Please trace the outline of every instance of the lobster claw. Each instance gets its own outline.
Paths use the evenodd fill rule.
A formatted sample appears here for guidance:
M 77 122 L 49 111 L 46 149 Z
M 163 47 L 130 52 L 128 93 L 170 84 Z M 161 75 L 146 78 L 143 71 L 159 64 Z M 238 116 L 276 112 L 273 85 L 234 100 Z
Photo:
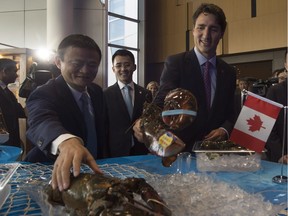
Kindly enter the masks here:
M 165 166 L 170 166 L 177 158 L 177 154 L 181 152 L 185 147 L 185 143 L 171 131 L 176 130 L 180 130 L 186 127 L 191 124 L 194 120 L 197 113 L 197 103 L 196 99 L 193 94 L 189 91 L 184 89 L 177 88 L 177 89 L 170 91 L 165 98 L 164 102 L 164 106 L 163 110 L 155 104 L 144 104 L 144 108 L 140 123 L 143 134 L 144 143 L 151 153 L 156 155 L 162 157 L 162 164 Z

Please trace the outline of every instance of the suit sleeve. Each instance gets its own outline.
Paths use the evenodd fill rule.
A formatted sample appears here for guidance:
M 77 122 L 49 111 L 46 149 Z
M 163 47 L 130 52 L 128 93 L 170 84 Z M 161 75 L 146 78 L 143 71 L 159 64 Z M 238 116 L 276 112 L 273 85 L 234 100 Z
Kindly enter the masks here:
M 56 101 L 53 100 L 54 97 L 42 90 L 38 89 L 33 92 L 30 96 L 27 101 L 28 121 L 29 127 L 27 131 L 27 138 L 42 151 L 47 155 L 50 151 L 50 146 L 52 141 L 62 134 L 69 133 L 62 125 L 60 122 L 59 117 L 56 110 L 55 103 Z
M 270 134 L 266 143 L 267 155 L 268 159 L 275 162 L 278 162 L 282 155 L 282 140 L 280 136 L 281 136 L 277 130 L 277 125 L 279 124 L 278 120 L 277 120 Z M 266 96 L 267 98 L 272 100 L 275 101 L 277 100 L 277 93 L 273 87 L 271 87 L 268 91 Z
M 169 91 L 170 91 L 178 87 L 179 87 L 180 77 L 179 72 L 182 70 L 183 66 L 183 61 L 180 60 L 182 59 L 180 55 L 176 55 L 178 56 L 169 56 L 166 60 L 164 64 L 164 67 L 161 75 L 160 82 L 160 87 L 155 99 L 154 98 L 154 103 L 161 107 L 163 107 L 164 103 L 164 100 Z

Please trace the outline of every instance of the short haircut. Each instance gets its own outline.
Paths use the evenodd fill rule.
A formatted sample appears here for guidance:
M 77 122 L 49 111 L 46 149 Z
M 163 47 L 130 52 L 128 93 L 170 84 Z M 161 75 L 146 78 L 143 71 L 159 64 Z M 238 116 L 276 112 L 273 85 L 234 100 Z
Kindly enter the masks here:
M 248 79 L 246 77 L 242 77 L 238 79 L 239 83 L 240 81 L 247 82 L 248 84 Z
M 227 24 L 226 19 L 225 13 L 223 11 L 220 7 L 214 4 L 203 3 L 197 8 L 192 17 L 194 27 L 197 19 L 200 14 L 205 13 L 212 14 L 216 17 L 217 21 L 220 26 L 223 33 L 225 32 Z
M 112 59 L 112 63 L 113 63 L 116 56 L 129 56 L 133 63 L 134 65 L 135 63 L 135 59 L 133 53 L 131 51 L 124 49 L 120 49 L 118 50 L 113 54 Z
M 66 49 L 71 46 L 73 47 L 84 48 L 94 50 L 99 54 L 100 59 L 100 61 L 102 56 L 100 48 L 94 40 L 88 36 L 80 34 L 71 34 L 63 39 L 60 43 L 57 50 L 57 53 L 61 60 L 63 60 Z
M 16 66 L 17 64 L 18 63 L 10 59 L 6 58 L 0 58 L 0 70 L 4 69 L 11 66 Z

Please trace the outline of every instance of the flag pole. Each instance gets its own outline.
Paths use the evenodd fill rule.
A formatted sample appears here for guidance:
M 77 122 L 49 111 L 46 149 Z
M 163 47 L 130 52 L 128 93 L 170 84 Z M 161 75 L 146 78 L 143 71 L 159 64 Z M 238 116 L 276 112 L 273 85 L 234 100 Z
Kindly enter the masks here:
M 287 116 L 287 106 L 282 107 L 284 108 L 284 117 L 283 132 L 282 149 L 282 159 L 285 153 L 285 139 L 287 135 L 286 131 L 287 125 L 287 120 L 286 122 Z M 288 177 L 284 175 L 283 174 L 284 164 L 284 160 L 282 160 L 281 163 L 282 163 L 281 170 L 281 175 L 274 176 L 272 179 L 273 182 L 276 183 L 280 184 L 285 183 L 287 183 L 288 181 Z

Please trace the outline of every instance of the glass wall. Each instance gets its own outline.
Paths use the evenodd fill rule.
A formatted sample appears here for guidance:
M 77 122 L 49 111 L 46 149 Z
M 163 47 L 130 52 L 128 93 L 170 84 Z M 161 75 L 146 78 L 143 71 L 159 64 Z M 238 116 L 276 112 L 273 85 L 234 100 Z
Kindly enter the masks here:
M 139 68 L 138 61 L 139 49 L 138 44 L 139 36 L 138 28 L 139 23 L 138 14 L 138 0 L 108 0 L 108 48 L 107 53 L 108 61 L 107 76 L 108 78 L 107 83 L 108 87 L 116 82 L 116 78 L 112 70 L 112 56 L 117 49 L 127 49 L 131 51 L 134 55 L 137 68 L 133 75 L 133 81 L 138 83 L 138 74 Z

